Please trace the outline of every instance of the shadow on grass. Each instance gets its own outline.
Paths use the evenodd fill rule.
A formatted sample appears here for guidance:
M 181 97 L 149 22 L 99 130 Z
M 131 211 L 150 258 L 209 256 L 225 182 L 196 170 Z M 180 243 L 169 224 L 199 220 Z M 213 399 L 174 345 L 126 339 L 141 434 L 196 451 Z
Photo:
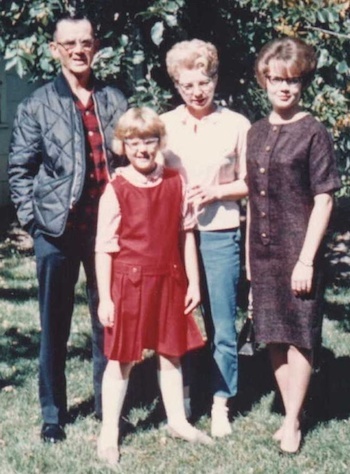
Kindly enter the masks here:
M 0 288 L 0 297 L 2 300 L 6 300 L 10 302 L 24 302 L 28 300 L 33 299 L 37 300 L 38 294 L 38 290 L 36 286 L 29 288 Z M 75 305 L 82 304 L 87 304 L 87 302 L 85 294 L 77 292 L 74 299 Z
M 36 287 L 34 288 L 23 289 L 21 288 L 0 288 L 0 297 L 2 300 L 6 300 L 10 302 L 16 301 L 17 302 L 24 302 L 31 299 L 37 299 L 37 289 Z
M 338 322 L 338 325 L 341 330 L 346 332 L 350 332 L 350 301 L 343 303 L 335 302 L 331 302 L 327 301 L 325 305 L 325 316 L 330 320 Z
M 19 386 L 23 384 L 28 377 L 28 366 L 21 363 L 21 360 L 29 360 L 36 359 L 38 355 L 38 349 L 40 337 L 40 333 L 34 330 L 24 333 L 20 332 L 17 327 L 10 327 L 4 331 L 0 338 L 0 361 L 7 364 L 10 367 L 15 367 L 16 369 L 11 375 L 0 380 L 0 390 L 7 386 Z
M 320 421 L 326 422 L 335 419 L 347 419 L 350 415 L 350 379 L 349 375 L 350 371 L 350 356 L 335 357 L 333 352 L 326 348 L 322 347 L 319 358 L 319 367 L 313 375 L 306 405 L 306 414 L 310 422 L 311 429 L 314 424 Z
M 335 358 L 333 352 L 323 347 L 320 354 L 319 369 L 313 374 L 305 406 L 305 413 L 304 426 L 306 431 L 312 430 L 319 422 L 325 422 L 335 419 L 347 419 L 350 415 L 350 376 L 350 357 L 343 357 Z M 132 371 L 126 399 L 123 411 L 122 437 L 139 429 L 147 429 L 159 426 L 165 419 L 165 414 L 157 381 L 157 359 L 153 356 L 136 365 Z M 254 404 L 258 403 L 261 397 L 275 390 L 275 384 L 266 350 L 261 350 L 253 357 L 240 357 L 239 392 L 230 406 L 232 416 L 248 414 Z M 211 396 L 208 375 L 208 371 L 210 356 L 208 350 L 205 348 L 194 352 L 193 356 L 192 405 L 193 416 L 191 421 L 196 422 L 201 416 L 210 414 Z M 78 416 L 85 416 L 93 412 L 93 400 L 86 400 L 81 405 L 71 408 L 70 414 L 74 419 Z M 272 412 L 283 414 L 282 402 L 276 391 L 271 408 Z M 129 420 L 133 410 L 140 411 L 136 418 L 136 424 Z

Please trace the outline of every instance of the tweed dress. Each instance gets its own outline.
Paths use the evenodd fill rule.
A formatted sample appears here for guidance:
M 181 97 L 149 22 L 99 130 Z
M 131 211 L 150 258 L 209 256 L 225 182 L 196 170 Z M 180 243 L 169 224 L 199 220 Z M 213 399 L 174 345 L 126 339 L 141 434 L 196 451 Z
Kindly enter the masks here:
M 294 295 L 291 290 L 291 275 L 300 253 L 305 237 L 308 223 L 314 202 L 314 196 L 321 193 L 330 193 L 341 187 L 335 161 L 332 143 L 325 127 L 309 114 L 295 122 L 279 125 L 270 124 L 269 120 L 265 118 L 255 123 L 248 134 L 247 159 L 247 174 L 251 219 L 249 242 L 255 328 L 257 343 L 284 343 L 307 349 L 311 349 L 320 343 L 323 311 L 324 277 L 323 244 L 319 249 L 314 262 L 314 276 L 311 294 L 302 297 Z

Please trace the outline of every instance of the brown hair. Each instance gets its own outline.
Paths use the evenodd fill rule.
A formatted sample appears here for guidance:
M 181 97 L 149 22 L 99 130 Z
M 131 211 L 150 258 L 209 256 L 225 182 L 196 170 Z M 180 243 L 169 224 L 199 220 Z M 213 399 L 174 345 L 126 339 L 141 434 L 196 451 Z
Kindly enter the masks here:
M 166 137 L 165 126 L 163 122 L 155 111 L 148 107 L 133 107 L 128 110 L 120 117 L 114 133 L 115 137 L 113 148 L 118 155 L 124 154 L 124 146 L 123 141 L 128 138 L 139 138 L 155 137 L 159 138 L 160 147 L 164 146 Z
M 201 69 L 208 76 L 212 78 L 216 76 L 218 72 L 219 63 L 217 49 L 212 43 L 203 41 L 199 39 L 191 39 L 193 40 L 179 42 L 174 45 L 168 52 L 166 56 L 166 63 L 167 71 L 169 75 L 175 83 L 178 81 L 179 74 L 179 70 L 184 69 Z
M 281 61 L 284 65 L 287 72 L 293 75 L 303 77 L 303 88 L 307 87 L 310 83 L 316 70 L 317 62 L 316 52 L 312 46 L 297 38 L 283 37 L 272 41 L 263 46 L 257 57 L 255 64 L 255 72 L 258 83 L 262 88 L 266 89 L 266 76 L 269 72 L 269 67 L 270 61 Z

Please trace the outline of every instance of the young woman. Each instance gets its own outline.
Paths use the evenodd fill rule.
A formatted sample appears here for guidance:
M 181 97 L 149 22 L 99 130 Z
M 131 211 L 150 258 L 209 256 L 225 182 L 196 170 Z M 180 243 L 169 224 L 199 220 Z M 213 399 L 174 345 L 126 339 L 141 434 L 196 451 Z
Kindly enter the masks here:
M 249 226 L 247 251 L 249 255 L 253 299 L 256 340 L 268 344 L 273 369 L 285 409 L 285 416 L 282 426 L 274 435 L 283 452 L 295 453 L 299 450 L 301 439 L 300 417 L 311 374 L 313 358 L 313 348 L 321 342 L 323 283 L 323 253 L 322 240 L 329 221 L 333 201 L 332 194 L 340 185 L 335 162 L 332 142 L 324 126 L 300 106 L 301 95 L 312 79 L 317 63 L 314 49 L 299 39 L 285 37 L 271 42 L 263 47 L 256 60 L 256 76 L 259 83 L 266 92 L 272 107 L 270 115 L 254 124 L 248 134 L 247 159 L 249 198 Z
M 119 461 L 118 436 L 118 424 L 133 363 L 141 359 L 143 348 L 154 349 L 159 357 L 159 382 L 168 422 L 167 428 L 172 435 L 191 442 L 210 443 L 211 439 L 188 423 L 184 411 L 180 357 L 189 350 L 203 346 L 203 339 L 191 313 L 200 301 L 199 281 L 194 237 L 191 229 L 193 220 L 185 199 L 186 193 L 183 181 L 177 172 L 156 164 L 156 158 L 163 144 L 165 134 L 164 125 L 156 113 L 147 107 L 128 110 L 119 120 L 116 131 L 118 153 L 126 155 L 130 163 L 127 167 L 118 169 L 116 177 L 107 187 L 100 200 L 96 246 L 96 267 L 100 302 L 98 312 L 101 323 L 105 326 L 105 353 L 108 359 L 102 386 L 102 427 L 98 442 L 98 457 L 112 465 Z

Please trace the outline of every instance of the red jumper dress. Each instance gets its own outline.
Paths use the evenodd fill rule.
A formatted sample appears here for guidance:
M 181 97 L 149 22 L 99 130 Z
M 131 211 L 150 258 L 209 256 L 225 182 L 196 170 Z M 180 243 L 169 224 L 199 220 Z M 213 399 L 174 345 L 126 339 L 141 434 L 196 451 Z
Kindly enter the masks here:
M 124 362 L 130 362 L 141 359 L 143 348 L 152 349 L 162 355 L 179 357 L 189 350 L 203 346 L 204 342 L 199 329 L 192 315 L 184 315 L 184 304 L 187 285 L 187 280 L 180 254 L 180 245 L 179 241 L 182 215 L 182 183 L 177 171 L 164 169 L 163 179 L 159 185 L 151 187 L 138 187 L 132 184 L 122 176 L 117 176 L 112 183 L 120 205 L 121 221 L 118 231 L 120 251 L 113 255 L 111 295 L 115 306 L 115 322 L 113 328 L 105 328 L 105 354 L 109 359 Z

